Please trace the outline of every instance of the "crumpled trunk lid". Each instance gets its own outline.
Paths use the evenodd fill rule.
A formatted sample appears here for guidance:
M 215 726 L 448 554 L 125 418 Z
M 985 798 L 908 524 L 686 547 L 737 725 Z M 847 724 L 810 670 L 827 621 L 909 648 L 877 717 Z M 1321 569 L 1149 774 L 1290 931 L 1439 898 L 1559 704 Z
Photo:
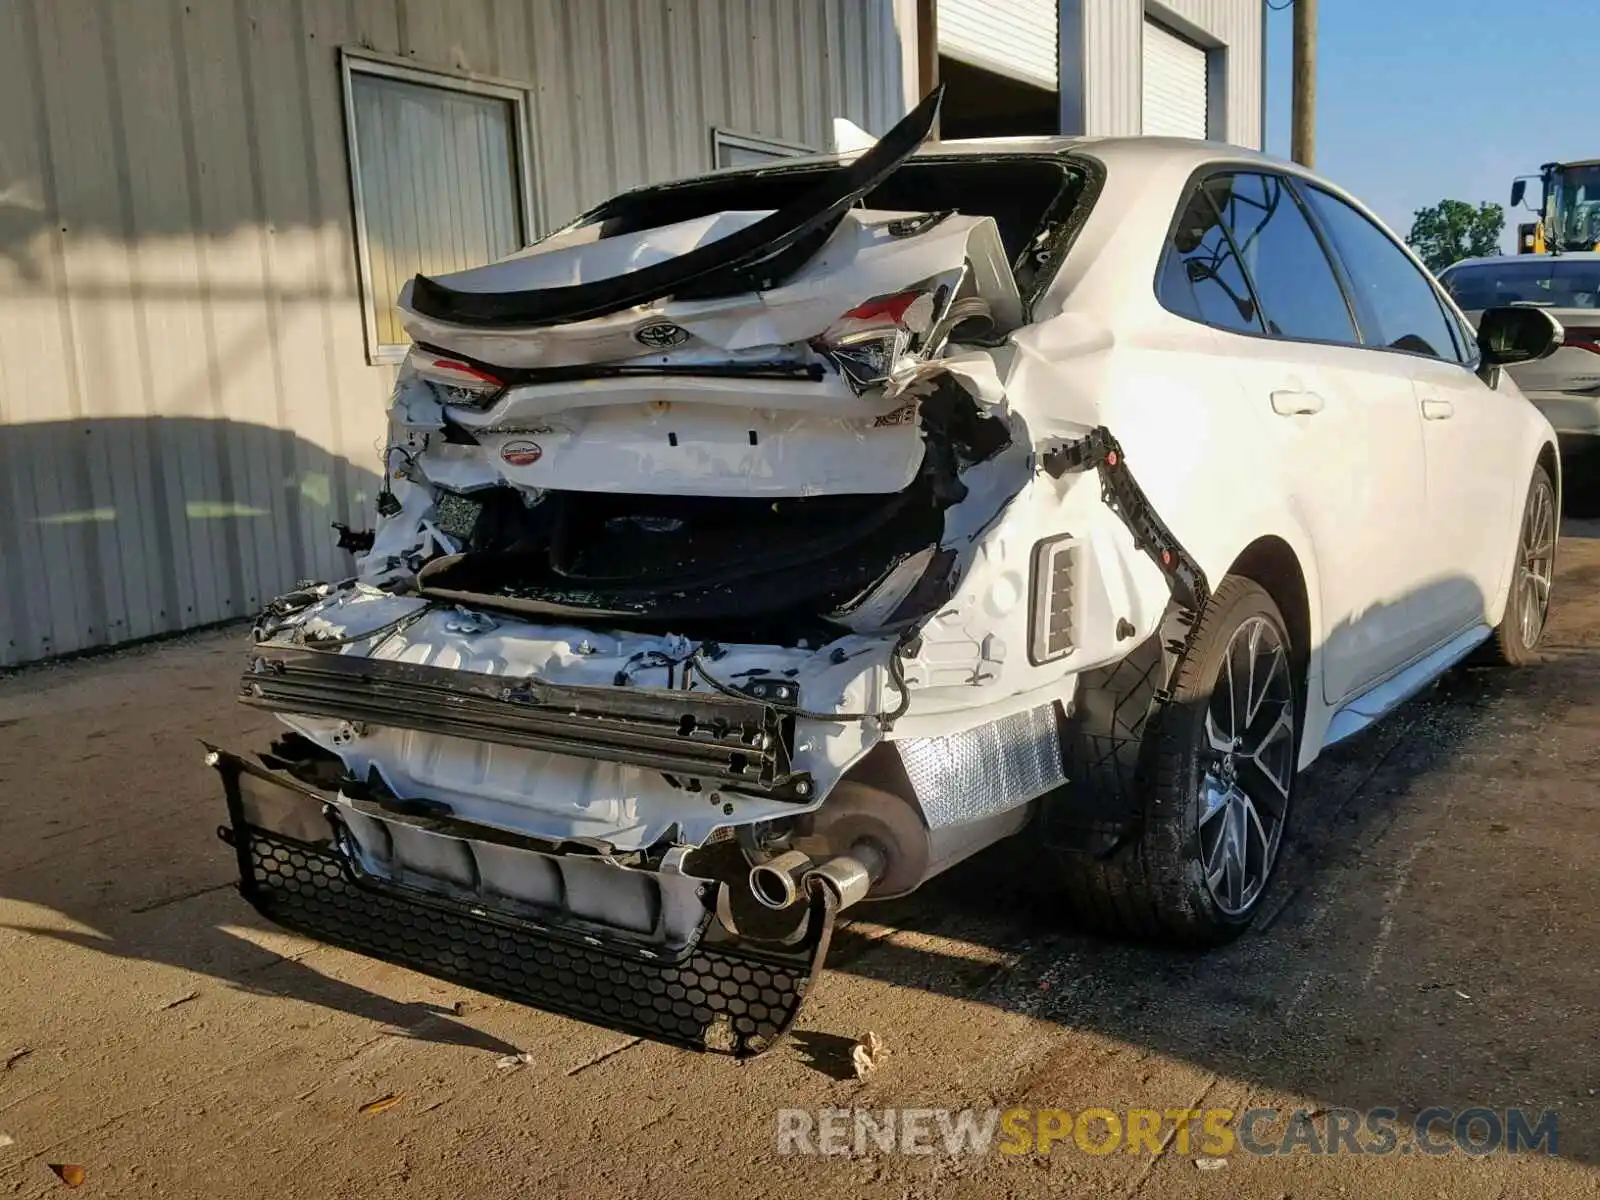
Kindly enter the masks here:
M 626 271 L 603 274 L 593 280 L 524 289 L 463 290 L 418 274 L 407 289 L 409 304 L 417 311 L 442 320 L 480 327 L 526 327 L 584 320 L 634 308 L 665 296 L 711 298 L 772 289 L 813 256 L 840 218 L 862 197 L 893 173 L 929 134 L 937 117 L 943 90 L 940 86 L 927 96 L 890 131 L 836 175 L 802 191 L 781 208 L 697 247 Z
M 1021 320 L 1021 304 L 994 221 L 987 217 L 856 210 L 845 213 L 815 254 L 778 287 L 706 299 L 664 297 L 602 316 L 555 324 L 488 327 L 441 318 L 418 309 L 414 282 L 407 284 L 398 301 L 406 331 L 420 346 L 513 370 L 504 377 L 512 384 L 541 382 L 535 371 L 578 365 L 627 362 L 640 367 L 691 369 L 716 364 L 821 366 L 823 361 L 807 349 L 848 311 L 864 302 L 967 267 L 973 277 L 968 291 L 985 299 L 997 327 L 1008 330 Z M 750 227 L 772 213 L 725 212 L 610 238 L 595 239 L 596 227 L 583 228 L 500 262 L 443 277 L 453 288 L 475 295 L 522 293 L 615 278 L 630 270 L 671 261 Z

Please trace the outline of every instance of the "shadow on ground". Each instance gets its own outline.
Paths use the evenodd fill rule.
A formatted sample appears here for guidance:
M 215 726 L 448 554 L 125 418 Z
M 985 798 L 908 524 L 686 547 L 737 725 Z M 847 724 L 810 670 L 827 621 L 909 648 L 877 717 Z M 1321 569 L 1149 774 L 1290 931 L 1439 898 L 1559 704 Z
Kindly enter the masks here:
M 1258 931 L 1211 955 L 1177 954 L 1083 936 L 1027 877 L 1034 863 L 1004 845 L 939 879 L 910 900 L 863 910 L 863 918 L 893 932 L 841 928 L 829 964 L 835 987 L 850 975 L 1005 1010 L 1118 1041 L 1248 1083 L 1263 1094 L 1313 1097 L 1326 1106 L 1561 1108 L 1564 1155 L 1600 1162 L 1600 1144 L 1576 1120 L 1593 1111 L 1596 931 L 1592 917 L 1594 822 L 1592 730 L 1567 728 L 1600 697 L 1599 609 L 1575 583 L 1600 569 L 1592 542 L 1570 555 L 1563 580 L 1583 614 L 1553 628 L 1553 661 L 1518 673 L 1461 668 L 1383 725 L 1330 751 L 1303 780 L 1293 838 Z M 139 651 L 96 666 L 94 696 L 44 670 L 12 681 L 0 696 L 0 789 L 8 798 L 3 899 L 40 906 L 83 927 L 36 919 L 11 922 L 11 928 L 122 958 L 176 966 L 236 987 L 359 1016 L 409 1037 L 509 1054 L 517 1048 L 475 1030 L 446 1004 L 396 1001 L 338 980 L 271 948 L 269 928 L 231 894 L 233 860 L 211 833 L 222 809 L 212 774 L 200 766 L 198 739 L 258 745 L 272 724 L 232 703 L 238 643 L 213 638 L 203 663 L 171 667 L 159 651 Z M 850 1037 L 803 1026 L 794 1044 L 800 1060 L 832 1079 L 850 1079 Z M 1058 1063 L 1047 1055 L 1005 1101 L 1046 1105 Z M 940 950 L 954 941 L 993 951 L 979 963 Z M 149 764 L 135 780 L 121 779 L 121 761 Z
M 1089 1032 L 1246 1082 L 1268 1095 L 1314 1097 L 1321 1107 L 1395 1107 L 1408 1119 L 1429 1106 L 1558 1109 L 1564 1156 L 1600 1162 L 1600 1144 L 1593 1135 L 1595 979 L 1600 937 L 1590 913 L 1599 820 L 1591 781 L 1600 755 L 1560 762 L 1550 733 L 1570 710 L 1600 702 L 1600 655 L 1588 647 L 1519 673 L 1461 667 L 1378 727 L 1329 750 L 1301 780 L 1293 836 L 1258 927 L 1231 946 L 1205 954 L 1182 954 L 1073 933 L 1070 916 L 1023 876 L 1043 868 L 1005 843 L 931 883 L 910 904 L 860 913 L 897 931 L 888 937 L 842 931 L 829 958 L 833 970 L 994 1006 Z M 1051 1104 L 1048 1062 L 1006 1104 Z M 1002 964 L 984 969 L 938 950 L 951 938 Z M 1593 727 L 1572 744 L 1593 745 Z

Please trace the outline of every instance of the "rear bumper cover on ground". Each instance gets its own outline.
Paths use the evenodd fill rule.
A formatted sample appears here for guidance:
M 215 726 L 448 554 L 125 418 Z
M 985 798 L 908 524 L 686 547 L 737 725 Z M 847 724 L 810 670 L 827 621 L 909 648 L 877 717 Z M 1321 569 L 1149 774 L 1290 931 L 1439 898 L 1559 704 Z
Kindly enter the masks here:
M 488 907 L 374 878 L 362 870 L 338 844 L 336 812 L 315 790 L 288 775 L 215 749 L 208 759 L 223 778 L 229 820 L 218 833 L 236 852 L 243 896 L 267 919 L 301 934 L 527 1005 L 683 1047 L 749 1056 L 768 1050 L 787 1033 L 819 971 L 831 938 L 835 909 L 831 893 L 817 889 L 797 941 L 791 944 L 759 942 L 732 934 L 709 910 L 699 935 L 675 954 L 648 951 L 619 939 L 576 933 Z

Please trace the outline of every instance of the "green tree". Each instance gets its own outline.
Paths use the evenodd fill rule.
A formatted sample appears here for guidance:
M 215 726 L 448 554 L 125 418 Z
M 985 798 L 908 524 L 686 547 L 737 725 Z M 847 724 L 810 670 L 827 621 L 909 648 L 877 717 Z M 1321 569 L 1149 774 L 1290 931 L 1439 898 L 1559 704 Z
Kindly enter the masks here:
M 1438 205 L 1415 211 L 1413 224 L 1406 241 L 1431 270 L 1437 273 L 1463 258 L 1493 255 L 1499 253 L 1499 241 L 1505 225 L 1505 212 L 1500 204 L 1483 202 L 1475 209 L 1467 202 L 1445 198 Z

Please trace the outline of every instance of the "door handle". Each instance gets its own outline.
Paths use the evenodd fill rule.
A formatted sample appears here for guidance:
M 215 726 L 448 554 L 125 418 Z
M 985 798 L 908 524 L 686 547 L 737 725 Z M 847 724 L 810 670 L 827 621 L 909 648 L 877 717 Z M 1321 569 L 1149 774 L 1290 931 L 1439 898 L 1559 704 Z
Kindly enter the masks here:
M 1281 416 L 1310 415 L 1323 411 L 1324 403 L 1322 397 L 1315 392 L 1281 390 L 1272 392 L 1270 397 L 1273 411 Z
M 1447 400 L 1436 398 L 1426 398 L 1421 401 L 1422 416 L 1427 420 L 1445 420 L 1453 416 L 1453 405 Z

